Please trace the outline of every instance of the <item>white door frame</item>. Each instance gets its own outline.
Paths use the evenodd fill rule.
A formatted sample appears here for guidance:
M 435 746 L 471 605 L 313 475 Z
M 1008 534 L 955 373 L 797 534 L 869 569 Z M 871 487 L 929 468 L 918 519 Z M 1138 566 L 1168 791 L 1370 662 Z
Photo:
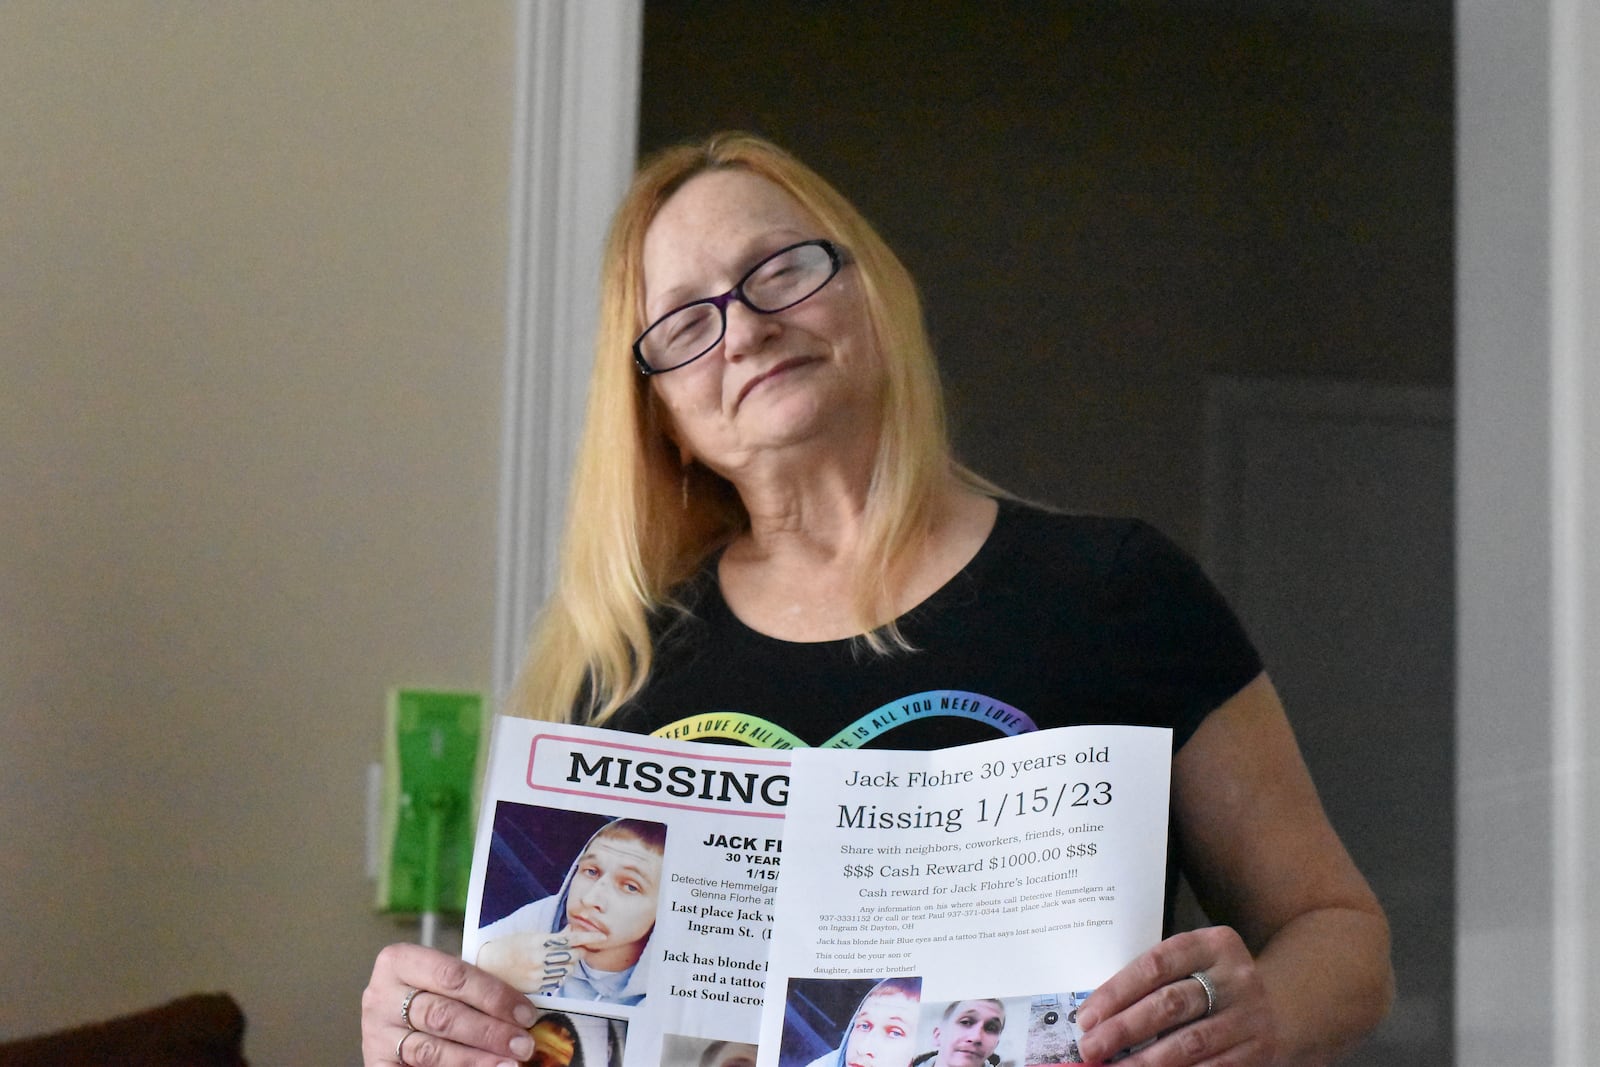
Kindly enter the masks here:
M 1457 1051 L 1459 1064 L 1518 1062 L 1575 1065 L 1591 1063 L 1600 1020 L 1599 929 L 1586 897 L 1600 870 L 1599 732 L 1585 727 L 1591 694 L 1600 693 L 1598 556 L 1583 531 L 1600 529 L 1600 388 L 1600 65 L 1600 12 L 1585 0 L 1457 0 L 1458 662 L 1457 727 Z
M 505 374 L 493 675 L 497 706 L 508 690 L 523 654 L 531 626 L 553 583 L 571 468 L 582 420 L 597 312 L 600 252 L 608 222 L 635 167 L 642 30 L 642 0 L 517 0 L 517 83 L 511 191 Z

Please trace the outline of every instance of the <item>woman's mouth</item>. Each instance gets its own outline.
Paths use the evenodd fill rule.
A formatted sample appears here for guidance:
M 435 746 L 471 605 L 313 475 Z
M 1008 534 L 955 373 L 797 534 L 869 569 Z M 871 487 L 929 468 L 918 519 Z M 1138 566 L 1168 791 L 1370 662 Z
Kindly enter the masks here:
M 746 397 L 758 386 L 798 366 L 812 361 L 811 357 L 800 356 L 786 359 L 780 361 L 762 373 L 752 378 L 743 385 L 737 395 L 735 407 L 741 405 Z M 852 1065 L 852 1067 L 860 1067 L 860 1065 Z

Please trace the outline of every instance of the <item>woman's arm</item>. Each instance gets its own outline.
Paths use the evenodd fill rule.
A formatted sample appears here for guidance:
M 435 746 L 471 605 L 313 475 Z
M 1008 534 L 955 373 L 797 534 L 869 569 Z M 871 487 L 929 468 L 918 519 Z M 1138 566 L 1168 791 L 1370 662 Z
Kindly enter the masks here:
M 1186 871 L 1207 914 L 1223 926 L 1170 937 L 1102 985 L 1078 1015 L 1088 1031 L 1079 1047 L 1090 1061 L 1165 1035 L 1123 1063 L 1136 1067 L 1217 1063 L 1311 1065 L 1326 1063 L 1368 1033 L 1386 1015 L 1393 991 L 1387 922 L 1375 897 L 1328 822 L 1275 691 L 1264 673 L 1210 715 L 1173 761 L 1173 816 L 1183 843 Z M 1206 1018 L 1207 991 L 1188 974 L 1204 970 L 1215 986 L 1216 1012 Z

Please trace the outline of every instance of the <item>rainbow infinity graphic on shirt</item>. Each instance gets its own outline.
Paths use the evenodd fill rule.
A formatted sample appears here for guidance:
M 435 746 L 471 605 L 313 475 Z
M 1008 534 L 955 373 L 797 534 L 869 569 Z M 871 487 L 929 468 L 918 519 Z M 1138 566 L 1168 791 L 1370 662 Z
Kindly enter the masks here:
M 975 693 L 954 690 L 926 691 L 885 704 L 823 741 L 819 748 L 857 748 L 909 721 L 936 717 L 953 716 L 992 724 L 998 732 L 1007 736 L 1036 731 L 1037 727 L 1029 715 L 1005 703 Z M 809 747 L 806 742 L 788 730 L 758 716 L 734 712 L 708 712 L 685 717 L 651 732 L 651 736 L 680 740 L 717 739 L 763 748 L 788 749 Z

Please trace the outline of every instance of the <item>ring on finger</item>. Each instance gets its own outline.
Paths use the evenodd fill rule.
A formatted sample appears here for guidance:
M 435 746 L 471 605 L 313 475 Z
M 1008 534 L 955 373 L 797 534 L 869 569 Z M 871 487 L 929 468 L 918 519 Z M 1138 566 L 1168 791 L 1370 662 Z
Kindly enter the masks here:
M 404 1067 L 409 1067 L 404 1057 L 403 1051 L 406 1041 L 411 1037 L 420 1032 L 413 1029 L 404 1033 L 399 1040 L 396 1047 L 395 1056 L 396 1061 Z
M 400 1011 L 401 1020 L 407 1027 L 409 1032 L 415 1032 L 418 1028 L 414 1025 L 409 1016 L 409 1010 L 413 1000 L 420 991 L 418 988 L 413 988 L 408 991 L 403 1000 Z
M 1209 1017 L 1215 1012 L 1218 1001 L 1216 986 L 1211 978 L 1203 971 L 1197 971 L 1187 976 L 1199 982 L 1203 989 L 1206 997 L 1206 1008 L 1200 1019 Z

